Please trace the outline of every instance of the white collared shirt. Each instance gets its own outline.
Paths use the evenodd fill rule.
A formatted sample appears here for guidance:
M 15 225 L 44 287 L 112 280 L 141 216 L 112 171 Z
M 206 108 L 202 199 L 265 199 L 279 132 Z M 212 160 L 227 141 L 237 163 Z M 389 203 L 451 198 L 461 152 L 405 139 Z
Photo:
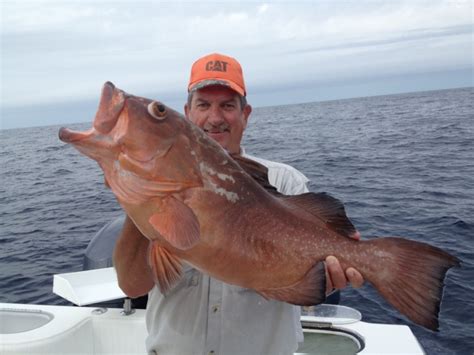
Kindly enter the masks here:
M 267 300 L 252 290 L 224 283 L 198 271 L 187 264 L 184 268 L 184 276 L 165 298 L 156 286 L 149 292 L 146 320 L 149 334 L 146 343 L 147 348 L 150 353 L 154 352 L 160 355 L 175 354 L 223 355 L 292 354 L 296 351 L 299 342 L 304 341 L 300 320 L 300 307 L 273 300 Z M 269 182 L 281 192 L 288 195 L 300 194 L 308 191 L 306 184 L 309 180 L 299 171 L 288 165 L 250 156 L 243 152 L 244 156 L 265 165 L 268 169 Z

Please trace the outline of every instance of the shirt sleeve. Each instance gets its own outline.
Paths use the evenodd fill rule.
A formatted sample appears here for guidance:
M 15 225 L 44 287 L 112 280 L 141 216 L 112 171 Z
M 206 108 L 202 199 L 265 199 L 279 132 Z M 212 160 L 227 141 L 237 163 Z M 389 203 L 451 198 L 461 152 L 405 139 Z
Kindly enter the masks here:
M 268 171 L 268 177 L 269 183 L 275 187 L 281 193 L 287 195 L 296 195 L 309 192 L 307 184 L 310 180 L 301 172 L 292 166 L 282 163 L 268 160 L 250 155 L 244 152 L 243 156 L 247 158 L 255 161 L 267 167 Z
M 309 191 L 307 185 L 309 179 L 302 173 L 296 169 L 288 165 L 284 164 L 280 164 L 277 166 L 270 166 L 268 169 L 268 176 L 270 184 L 276 187 L 278 191 L 286 195 L 295 195 L 305 193 Z

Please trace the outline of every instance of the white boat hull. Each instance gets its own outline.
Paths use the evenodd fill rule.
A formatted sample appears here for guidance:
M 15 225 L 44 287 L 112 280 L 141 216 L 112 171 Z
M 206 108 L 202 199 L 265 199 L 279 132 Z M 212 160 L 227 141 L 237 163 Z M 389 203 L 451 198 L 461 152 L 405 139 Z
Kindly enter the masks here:
M 1 355 L 66 354 L 147 354 L 145 347 L 146 330 L 144 310 L 136 310 L 133 314 L 123 315 L 121 309 L 112 308 L 106 309 L 91 307 L 59 306 L 0 303 L 0 319 L 3 323 L 0 335 L 0 351 Z M 409 327 L 401 325 L 391 325 L 373 324 L 359 321 L 354 323 L 321 329 L 305 329 L 305 344 L 302 348 L 307 352 L 308 347 L 307 340 L 310 339 L 321 342 L 331 341 L 336 343 L 317 344 L 317 348 L 336 346 L 340 342 L 336 336 L 352 338 L 360 349 L 360 354 L 425 354 Z M 27 323 L 23 326 L 31 329 L 31 317 L 35 318 L 34 314 L 41 314 L 38 328 L 22 331 L 22 322 Z M 307 316 L 302 316 L 303 324 L 321 326 L 320 318 L 317 323 L 315 317 Z M 18 318 L 14 323 L 12 320 L 12 315 Z M 362 340 L 360 345 L 357 339 Z

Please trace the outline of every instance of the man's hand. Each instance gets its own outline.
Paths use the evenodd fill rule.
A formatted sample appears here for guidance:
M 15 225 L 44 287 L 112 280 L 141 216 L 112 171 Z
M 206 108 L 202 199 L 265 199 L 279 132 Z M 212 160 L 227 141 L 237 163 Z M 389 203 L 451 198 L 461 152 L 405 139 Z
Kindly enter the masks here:
M 330 255 L 325 259 L 326 267 L 326 294 L 330 293 L 335 289 L 342 289 L 346 287 L 349 282 L 354 288 L 358 288 L 362 286 L 364 282 L 362 275 L 355 269 L 351 267 L 348 268 L 344 271 L 336 257 Z M 350 237 L 356 240 L 360 239 L 360 232 L 356 232 Z

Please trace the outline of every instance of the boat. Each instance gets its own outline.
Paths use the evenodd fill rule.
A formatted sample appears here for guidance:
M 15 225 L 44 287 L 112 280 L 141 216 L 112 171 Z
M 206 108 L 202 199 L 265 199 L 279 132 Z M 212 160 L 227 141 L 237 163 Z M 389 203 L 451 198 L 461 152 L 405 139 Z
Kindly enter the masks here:
M 77 306 L 38 305 L 9 303 L 0 303 L 0 351 L 1 355 L 54 354 L 147 354 L 145 347 L 146 330 L 144 309 L 132 309 L 130 299 L 126 298 L 118 285 L 116 273 L 113 267 L 53 275 L 53 292 Z M 321 305 L 309 314 L 301 316 L 305 339 L 296 354 L 424 354 L 423 349 L 408 326 L 402 325 L 368 323 L 361 320 L 361 314 L 353 308 L 336 305 Z M 123 308 L 112 308 L 88 306 L 94 304 L 125 298 Z
M 103 227 L 92 240 L 86 251 L 83 271 L 53 275 L 53 292 L 69 302 L 73 305 L 45 305 L 10 303 L 0 303 L 0 354 L 4 355 L 53 354 L 146 354 L 145 341 L 147 334 L 144 309 L 134 308 L 132 302 L 119 287 L 115 270 L 111 265 L 111 248 L 123 223 L 123 216 Z M 409 327 L 405 325 L 368 323 L 363 321 L 360 312 L 352 308 L 339 305 L 324 304 L 302 309 L 301 321 L 304 334 L 304 343 L 300 344 L 296 354 L 424 354 L 424 350 Z M 116 300 L 123 302 L 123 306 L 117 306 Z

